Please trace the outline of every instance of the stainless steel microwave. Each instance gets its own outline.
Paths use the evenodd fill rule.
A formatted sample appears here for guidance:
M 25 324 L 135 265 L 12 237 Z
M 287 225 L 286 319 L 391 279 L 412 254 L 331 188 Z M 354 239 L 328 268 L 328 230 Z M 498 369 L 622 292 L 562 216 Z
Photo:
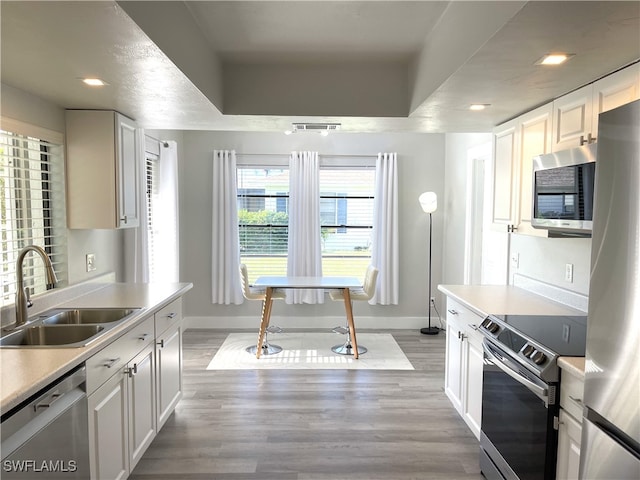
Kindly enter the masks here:
M 533 158 L 533 200 L 532 227 L 546 229 L 558 233 L 589 236 L 592 230 L 593 220 L 594 185 L 596 161 L 597 144 L 591 144 L 550 154 L 539 155 Z

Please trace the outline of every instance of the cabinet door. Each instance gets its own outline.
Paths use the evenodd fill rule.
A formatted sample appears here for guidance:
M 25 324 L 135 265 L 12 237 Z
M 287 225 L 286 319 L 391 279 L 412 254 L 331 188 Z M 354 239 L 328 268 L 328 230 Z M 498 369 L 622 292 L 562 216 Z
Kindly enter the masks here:
M 549 153 L 551 148 L 552 124 L 552 104 L 548 104 L 522 116 L 519 123 L 520 145 L 520 170 L 519 209 L 519 221 L 516 233 L 548 237 L 548 230 L 536 229 L 531 226 L 533 204 L 532 200 L 533 190 L 533 157 L 540 154 Z
M 598 81 L 593 84 L 592 111 L 593 116 L 592 123 L 592 136 L 596 137 L 598 126 L 598 115 L 604 112 L 618 107 L 636 100 L 640 98 L 640 64 L 636 63 L 628 68 L 621 70 Z
M 481 340 L 475 339 L 469 334 L 465 339 L 464 344 L 466 364 L 466 370 L 464 390 L 464 403 L 463 416 L 465 421 L 479 441 L 480 438 L 481 420 L 482 408 L 481 404 L 482 400 L 482 386 L 483 374 L 484 354 L 482 348 Z
M 135 124 L 121 114 L 116 114 L 116 135 L 118 171 L 118 219 L 120 227 L 135 227 L 139 225 L 138 200 L 138 160 L 136 141 Z
M 157 427 L 159 431 L 172 413 L 182 394 L 182 325 L 178 323 L 175 327 L 170 329 L 161 336 L 158 340 L 156 348 L 157 392 Z
M 565 410 L 561 409 L 559 418 L 557 464 L 557 469 L 556 476 L 557 480 L 578 480 L 579 471 L 581 440 L 581 425 L 571 415 L 567 414 Z
M 553 103 L 553 137 L 552 152 L 563 150 L 580 146 L 580 140 L 582 136 L 585 140 L 591 132 L 595 138 L 595 133 L 592 132 L 592 85 L 588 85 L 557 99 Z
M 517 123 L 512 121 L 500 126 L 494 132 L 493 212 L 493 223 L 501 231 L 506 231 L 505 225 L 517 225 L 515 207 L 518 169 L 517 158 L 518 145 L 517 130 Z
M 90 462 L 91 478 L 99 480 L 123 479 L 127 477 L 129 472 L 128 443 L 128 430 L 127 383 L 125 374 L 120 370 L 92 394 L 88 397 Z
M 448 311 L 447 316 L 446 339 L 446 354 L 445 377 L 445 392 L 458 412 L 462 414 L 462 380 L 463 350 L 460 336 L 461 332 L 459 327 L 455 318 L 451 318 L 455 315 Z
M 130 469 L 133 469 L 156 434 L 155 408 L 154 351 L 153 346 L 149 346 L 129 362 L 127 370 L 129 413 L 129 455 Z

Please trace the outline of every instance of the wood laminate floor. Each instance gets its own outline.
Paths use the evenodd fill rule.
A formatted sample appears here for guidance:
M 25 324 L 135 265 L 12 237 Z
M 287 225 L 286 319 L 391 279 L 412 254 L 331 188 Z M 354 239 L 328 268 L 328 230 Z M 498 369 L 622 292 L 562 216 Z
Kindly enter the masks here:
M 258 480 L 479 480 L 478 442 L 452 406 L 443 391 L 445 339 L 443 332 L 436 336 L 425 336 L 416 331 L 389 330 L 416 369 L 411 371 L 350 370 L 267 370 L 207 371 L 206 367 L 229 332 L 220 330 L 187 330 L 184 335 L 184 395 L 175 411 L 129 477 L 133 480 L 167 479 Z M 336 334 L 336 345 L 343 339 Z M 277 343 L 275 334 L 270 340 Z

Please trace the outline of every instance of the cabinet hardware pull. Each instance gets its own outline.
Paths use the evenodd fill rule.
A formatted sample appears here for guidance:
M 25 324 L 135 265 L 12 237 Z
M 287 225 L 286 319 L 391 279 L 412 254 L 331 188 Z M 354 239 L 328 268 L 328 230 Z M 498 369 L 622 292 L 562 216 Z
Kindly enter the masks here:
M 38 408 L 48 408 L 62 395 L 59 393 L 55 393 L 50 396 L 50 400 L 49 403 L 41 403 L 34 405 L 34 411 L 37 411 Z
M 164 348 L 164 339 L 160 340 L 158 343 L 157 341 L 157 345 L 161 348 Z
M 171 319 L 175 318 L 177 314 L 173 312 L 171 313 L 170 313 L 166 316 Z
M 575 402 L 581 405 L 583 404 L 582 399 L 576 398 L 572 397 L 574 396 L 569 396 L 570 399 Z
M 108 368 L 112 368 L 114 364 L 120 361 L 120 357 L 115 358 L 111 359 L 110 359 L 102 365 L 105 367 Z
M 456 310 L 452 309 L 448 309 L 447 311 L 453 315 L 458 315 L 458 312 Z
M 580 146 L 582 146 L 588 143 L 588 142 L 584 137 L 584 135 L 581 135 L 580 138 Z
M 470 327 L 474 330 L 478 330 L 478 326 L 474 324 L 469 324 Z
M 127 367 L 126 372 L 130 379 L 131 378 L 135 375 L 137 374 L 137 363 L 133 365 L 133 367 L 128 368 Z
M 121 220 L 122 222 L 126 224 L 127 222 L 127 217 L 126 215 L 122 217 Z
M 467 337 L 467 335 L 461 332 L 460 333 L 460 337 L 461 341 L 464 341 Z
M 140 340 L 145 340 L 146 338 L 149 334 L 150 333 L 145 333 L 141 334 L 138 338 Z

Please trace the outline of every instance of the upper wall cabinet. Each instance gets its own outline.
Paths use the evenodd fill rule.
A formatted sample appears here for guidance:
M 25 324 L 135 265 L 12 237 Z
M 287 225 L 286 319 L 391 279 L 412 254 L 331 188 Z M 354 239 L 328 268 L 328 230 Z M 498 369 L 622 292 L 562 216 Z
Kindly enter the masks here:
M 640 98 L 640 64 L 633 65 L 572 92 L 558 99 L 553 102 L 553 138 L 552 151 L 558 151 L 597 141 L 598 115 L 602 113 Z
M 67 186 L 67 219 L 68 227 L 74 229 L 109 229 L 137 227 L 139 223 L 138 198 L 138 167 L 135 129 L 136 125 L 134 121 L 117 112 L 111 111 L 83 110 L 66 110 L 66 164 Z
M 532 209 L 532 160 L 534 156 L 549 152 L 551 144 L 551 104 L 548 104 L 502 125 L 494 130 L 494 150 L 495 154 L 494 169 L 494 189 L 493 224 L 500 230 L 543 236 L 548 235 L 546 230 L 533 229 L 531 225 Z

